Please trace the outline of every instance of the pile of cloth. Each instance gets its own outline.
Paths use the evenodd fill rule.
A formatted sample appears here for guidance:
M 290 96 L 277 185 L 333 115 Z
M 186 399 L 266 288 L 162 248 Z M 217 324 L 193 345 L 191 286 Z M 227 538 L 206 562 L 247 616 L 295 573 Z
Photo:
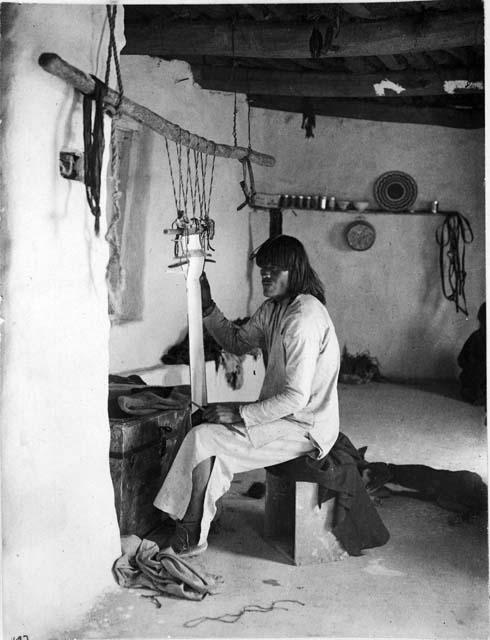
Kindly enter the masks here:
M 108 410 L 110 419 L 122 419 L 131 416 L 150 416 L 162 411 L 185 409 L 189 406 L 190 398 L 190 387 L 186 386 L 177 387 L 149 386 L 137 375 L 125 377 L 110 374 L 109 379 L 109 389 Z
M 217 593 L 220 578 L 199 572 L 174 554 L 170 548 L 161 550 L 155 542 L 145 539 L 141 539 L 135 535 L 121 537 L 122 554 L 113 565 L 113 574 L 116 581 L 121 587 L 141 589 L 141 595 L 154 599 L 161 605 L 160 597 L 172 596 L 189 600 L 200 601 L 208 595 Z

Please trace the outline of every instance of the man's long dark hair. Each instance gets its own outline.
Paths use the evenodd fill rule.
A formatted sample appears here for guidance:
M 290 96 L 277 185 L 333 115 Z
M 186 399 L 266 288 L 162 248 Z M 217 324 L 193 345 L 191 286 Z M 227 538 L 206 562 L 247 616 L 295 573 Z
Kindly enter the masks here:
M 317 298 L 321 303 L 325 305 L 325 294 L 323 285 L 318 276 L 311 266 L 303 244 L 297 239 L 291 236 L 281 235 L 269 239 L 251 254 L 250 259 L 255 259 L 257 266 L 261 267 L 273 265 L 289 272 L 289 278 L 288 287 L 289 293 L 293 298 L 300 294 L 310 294 Z

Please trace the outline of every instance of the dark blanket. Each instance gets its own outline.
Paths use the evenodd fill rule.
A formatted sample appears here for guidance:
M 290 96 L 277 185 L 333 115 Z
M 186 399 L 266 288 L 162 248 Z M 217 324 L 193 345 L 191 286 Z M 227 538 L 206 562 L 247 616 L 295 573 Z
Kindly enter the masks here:
M 481 329 L 472 333 L 465 343 L 458 357 L 458 363 L 461 368 L 460 381 L 462 398 L 466 401 L 478 405 L 484 405 L 486 401 L 486 332 Z
M 362 549 L 385 545 L 389 538 L 389 534 L 366 491 L 358 467 L 364 463 L 363 458 L 345 434 L 340 433 L 334 445 L 327 456 L 320 460 L 305 456 L 266 469 L 276 475 L 285 475 L 292 480 L 303 482 L 314 482 L 318 484 L 318 505 L 333 497 L 336 497 L 333 533 L 350 555 L 362 555 Z

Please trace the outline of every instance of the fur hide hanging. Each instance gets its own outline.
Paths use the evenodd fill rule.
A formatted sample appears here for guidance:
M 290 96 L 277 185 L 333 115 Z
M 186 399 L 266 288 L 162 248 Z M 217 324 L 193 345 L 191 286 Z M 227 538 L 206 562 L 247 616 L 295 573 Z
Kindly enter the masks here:
M 219 345 L 204 327 L 203 331 L 204 351 L 205 361 L 214 361 L 217 372 L 221 365 L 225 371 L 225 377 L 229 386 L 234 390 L 240 389 L 243 385 L 244 378 L 243 373 L 243 363 L 245 356 L 238 356 L 225 351 Z M 189 345 L 188 332 L 182 341 L 172 347 L 165 353 L 161 357 L 161 362 L 165 364 L 189 364 Z M 233 323 L 239 326 L 247 322 L 249 318 L 235 319 Z M 255 349 L 251 353 L 256 360 L 259 355 L 261 350 Z

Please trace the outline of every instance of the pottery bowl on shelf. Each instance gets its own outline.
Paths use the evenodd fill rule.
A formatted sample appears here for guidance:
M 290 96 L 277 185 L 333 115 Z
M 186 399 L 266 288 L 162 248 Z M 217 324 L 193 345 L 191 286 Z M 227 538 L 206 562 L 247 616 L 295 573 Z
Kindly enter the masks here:
M 339 209 L 343 211 L 346 211 L 348 208 L 350 204 L 350 201 L 346 200 L 338 200 L 337 203 Z
M 353 204 L 355 208 L 358 212 L 363 212 L 368 208 L 370 203 L 367 201 L 354 201 Z

